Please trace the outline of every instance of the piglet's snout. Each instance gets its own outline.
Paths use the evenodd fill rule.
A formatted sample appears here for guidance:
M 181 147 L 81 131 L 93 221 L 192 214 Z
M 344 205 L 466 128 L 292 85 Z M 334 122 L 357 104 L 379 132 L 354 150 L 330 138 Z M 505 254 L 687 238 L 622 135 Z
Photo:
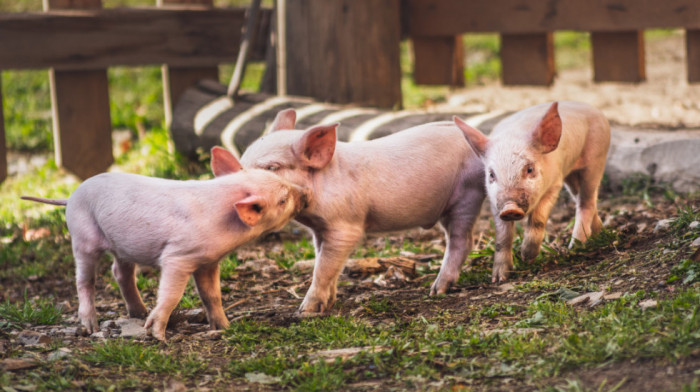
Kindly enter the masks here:
M 525 212 L 516 203 L 512 202 L 508 202 L 502 208 L 499 216 L 502 220 L 509 221 L 516 221 L 521 219 L 525 216 Z

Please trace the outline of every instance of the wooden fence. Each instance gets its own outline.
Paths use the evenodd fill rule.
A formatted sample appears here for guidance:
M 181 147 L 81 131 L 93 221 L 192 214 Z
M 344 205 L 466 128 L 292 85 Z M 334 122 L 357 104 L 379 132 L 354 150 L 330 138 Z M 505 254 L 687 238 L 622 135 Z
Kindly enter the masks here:
M 337 103 L 352 103 L 389 108 L 401 108 L 401 74 L 399 60 L 399 44 L 404 37 L 413 40 L 415 81 L 420 84 L 463 85 L 463 59 L 461 33 L 497 32 L 501 37 L 502 80 L 506 84 L 550 85 L 554 75 L 553 32 L 559 30 L 591 31 L 594 77 L 596 81 L 640 82 L 645 79 L 643 30 L 651 28 L 682 28 L 686 30 L 688 81 L 700 82 L 700 2 L 692 0 L 553 0 L 277 0 L 285 2 L 286 46 L 280 48 L 286 59 L 286 93 Z M 245 9 L 212 9 L 212 0 L 160 0 L 157 8 L 101 10 L 101 0 L 46 0 L 48 9 L 41 13 L 0 14 L 0 69 L 50 68 L 53 115 L 57 163 L 84 178 L 104 170 L 112 163 L 108 91 L 106 67 L 118 65 L 162 64 L 167 117 L 181 92 L 200 78 L 218 78 L 217 65 L 234 61 L 239 46 Z M 0 181 L 6 177 L 6 165 L 3 122 L 0 120 Z M 266 31 L 272 10 L 263 10 L 257 31 Z M 258 42 L 266 42 L 268 38 L 265 33 L 258 35 Z
M 211 0 L 160 0 L 157 7 L 125 9 L 102 9 L 101 0 L 45 0 L 46 10 L 40 13 L 0 13 L 0 69 L 36 69 L 49 68 L 56 163 L 84 179 L 105 170 L 113 163 L 109 98 L 106 68 L 112 66 L 159 65 L 164 64 L 162 68 L 166 116 L 171 116 L 171 108 L 185 89 L 203 78 L 218 80 L 218 65 L 235 61 L 240 43 L 241 31 L 245 21 L 245 9 L 213 9 Z M 7 170 L 4 122 L 0 120 L 0 182 L 6 178 Z M 259 14 L 258 28 L 265 32 L 258 37 L 265 41 L 270 15 L 270 9 Z M 259 43 L 253 46 L 257 51 L 254 57 L 261 58 L 260 50 L 265 47 Z

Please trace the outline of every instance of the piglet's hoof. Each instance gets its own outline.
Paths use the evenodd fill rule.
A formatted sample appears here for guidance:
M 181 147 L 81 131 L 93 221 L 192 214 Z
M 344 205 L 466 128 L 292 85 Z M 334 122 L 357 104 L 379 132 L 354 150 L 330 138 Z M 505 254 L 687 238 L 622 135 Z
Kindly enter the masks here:
M 318 299 L 313 299 L 307 300 L 305 299 L 299 309 L 294 313 L 294 317 L 299 318 L 304 318 L 317 317 L 325 315 L 328 311 L 332 305 L 327 306 L 325 302 Z
M 429 295 L 432 296 L 446 294 L 449 289 L 457 282 L 458 275 L 455 277 L 446 277 L 438 275 L 438 276 L 431 286 L 430 293 Z
M 157 319 L 149 317 L 145 323 L 144 327 L 151 330 L 151 335 L 156 339 L 162 342 L 166 342 L 166 336 L 165 331 L 167 323 Z

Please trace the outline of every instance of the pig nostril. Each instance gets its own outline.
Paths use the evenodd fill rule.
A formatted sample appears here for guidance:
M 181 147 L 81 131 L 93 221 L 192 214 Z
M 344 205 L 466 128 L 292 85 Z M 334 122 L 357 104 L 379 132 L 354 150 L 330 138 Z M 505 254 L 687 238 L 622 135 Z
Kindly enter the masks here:
M 508 221 L 513 221 L 522 219 L 524 217 L 524 213 L 522 211 L 518 210 L 508 210 L 507 211 L 503 211 L 500 215 L 501 219 Z

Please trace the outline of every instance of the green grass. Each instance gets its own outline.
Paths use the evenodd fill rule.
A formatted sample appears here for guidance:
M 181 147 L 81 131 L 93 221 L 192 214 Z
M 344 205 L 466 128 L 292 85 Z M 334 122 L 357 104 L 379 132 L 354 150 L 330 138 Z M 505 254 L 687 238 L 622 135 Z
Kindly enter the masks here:
M 25 296 L 24 301 L 12 303 L 8 300 L 0 304 L 0 317 L 8 321 L 16 323 L 28 323 L 42 325 L 53 325 L 62 321 L 62 310 L 60 306 L 57 306 L 52 298 L 41 298 L 31 301 Z
M 409 386 L 408 378 L 436 380 L 451 374 L 466 378 L 511 377 L 523 381 L 528 378 L 541 379 L 574 369 L 633 358 L 666 358 L 675 360 L 686 356 L 700 344 L 700 319 L 697 314 L 700 303 L 700 294 L 692 291 L 681 292 L 676 299 L 660 301 L 657 308 L 642 310 L 637 303 L 648 295 L 642 293 L 632 294 L 587 312 L 571 307 L 560 300 L 542 300 L 527 306 L 495 305 L 481 309 L 471 323 L 463 324 L 447 316 L 428 320 L 422 318 L 410 323 L 397 322 L 389 326 L 371 327 L 349 319 L 334 317 L 318 320 L 305 320 L 287 327 L 275 327 L 258 322 L 242 321 L 232 324 L 226 332 L 227 340 L 242 357 L 232 360 L 230 368 L 234 376 L 244 377 L 246 373 L 260 372 L 277 378 L 280 385 L 296 389 L 312 388 L 321 385 L 330 390 L 339 390 L 344 383 L 390 376 Z M 337 360 L 322 365 L 313 357 L 316 351 L 333 348 L 363 347 L 369 345 L 378 347 L 377 351 L 361 353 L 343 362 Z M 504 332 L 485 334 L 480 320 L 504 317 L 520 319 L 513 323 L 504 322 Z M 541 333 L 508 333 L 519 328 L 541 328 Z M 319 384 L 323 379 L 331 384 Z
M 84 361 L 101 366 L 112 366 L 151 373 L 180 375 L 186 377 L 190 377 L 204 371 L 207 367 L 207 363 L 198 359 L 195 355 L 180 355 L 176 356 L 167 354 L 155 347 L 144 345 L 140 343 L 118 339 L 93 344 L 92 350 L 83 356 Z
M 299 260 L 314 259 L 315 255 L 313 244 L 308 238 L 305 237 L 296 242 L 284 241 L 281 252 L 267 252 L 266 257 L 272 259 L 281 267 L 287 269 Z

